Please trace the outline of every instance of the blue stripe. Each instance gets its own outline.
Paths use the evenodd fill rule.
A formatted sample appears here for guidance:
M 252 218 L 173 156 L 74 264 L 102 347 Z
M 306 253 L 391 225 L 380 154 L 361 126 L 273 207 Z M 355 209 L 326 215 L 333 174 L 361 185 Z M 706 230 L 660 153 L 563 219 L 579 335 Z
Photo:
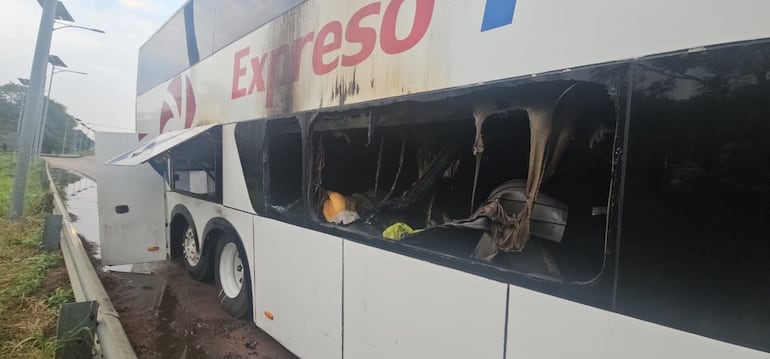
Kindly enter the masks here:
M 505 26 L 512 24 L 516 5 L 516 0 L 487 0 L 481 30 L 482 32 Z
M 200 57 L 198 48 L 197 43 L 197 38 L 194 23 L 194 1 L 190 1 L 184 8 L 184 17 L 186 37 L 188 55 L 189 65 L 192 66 L 200 61 Z

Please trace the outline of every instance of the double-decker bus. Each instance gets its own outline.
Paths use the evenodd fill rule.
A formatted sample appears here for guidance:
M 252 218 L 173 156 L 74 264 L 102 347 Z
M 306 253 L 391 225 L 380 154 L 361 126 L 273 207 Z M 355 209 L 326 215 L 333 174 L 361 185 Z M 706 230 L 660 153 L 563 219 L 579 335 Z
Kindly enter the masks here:
M 718 1 L 366 0 L 193 0 L 187 3 L 139 49 L 135 135 L 101 133 L 97 135 L 98 191 L 103 263 L 120 264 L 180 258 L 194 279 L 214 281 L 224 310 L 236 317 L 247 318 L 301 358 L 758 358 L 770 352 L 770 53 L 770 2 L 755 0 Z

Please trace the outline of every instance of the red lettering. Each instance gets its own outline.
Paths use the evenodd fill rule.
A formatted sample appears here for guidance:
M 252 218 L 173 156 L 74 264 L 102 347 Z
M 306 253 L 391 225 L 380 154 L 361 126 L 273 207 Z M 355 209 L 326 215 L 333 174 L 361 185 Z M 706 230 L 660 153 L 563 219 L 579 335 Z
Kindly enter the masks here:
M 435 0 L 414 0 L 416 3 L 415 17 L 409 35 L 403 39 L 398 39 L 396 34 L 397 20 L 399 14 L 402 6 L 405 0 L 393 0 L 387 7 L 383 16 L 383 21 L 381 29 L 380 39 L 382 50 L 388 54 L 396 54 L 404 52 L 410 49 L 420 42 L 426 33 L 431 22 L 434 9 Z
M 314 37 L 314 33 L 312 32 L 300 38 L 299 38 L 294 41 L 293 56 L 293 83 L 299 80 L 301 62 L 302 56 L 302 52 L 305 46 L 313 41 Z
M 351 55 L 343 55 L 341 61 L 341 66 L 354 66 L 359 64 L 368 58 L 374 50 L 377 39 L 377 33 L 375 28 L 369 27 L 361 27 L 361 22 L 366 17 L 379 14 L 381 9 L 381 3 L 378 2 L 367 5 L 355 13 L 351 18 L 346 28 L 346 40 L 351 43 L 357 43 L 361 45 L 361 49 L 358 53 Z
M 333 60 L 328 63 L 324 62 L 324 55 L 341 48 L 342 42 L 342 24 L 338 21 L 327 23 L 319 32 L 315 44 L 313 58 L 313 66 L 314 72 L 318 75 L 323 75 L 332 71 L 338 66 L 339 60 L 339 56 L 335 56 Z M 332 42 L 327 44 L 326 41 L 328 35 L 333 35 Z
M 288 59 L 290 59 L 290 49 L 288 44 L 284 44 L 284 45 L 271 51 L 270 54 L 270 59 L 268 77 L 266 96 L 266 108 L 270 108 L 273 105 L 274 89 L 289 82 L 286 80 L 290 78 L 287 69 L 290 68 Z M 278 61 L 281 56 L 283 61 Z
M 259 57 L 255 57 L 251 59 L 252 73 L 253 71 L 252 79 L 248 91 L 249 95 L 253 94 L 255 90 L 259 92 L 265 91 L 265 85 L 263 73 L 268 53 L 264 53 L 261 58 Z
M 246 89 L 239 86 L 239 79 L 246 74 L 247 68 L 241 66 L 241 60 L 249 54 L 250 49 L 251 48 L 247 47 L 235 53 L 234 60 L 234 66 L 232 88 L 232 93 L 231 95 L 232 99 L 236 99 L 242 97 L 246 95 Z

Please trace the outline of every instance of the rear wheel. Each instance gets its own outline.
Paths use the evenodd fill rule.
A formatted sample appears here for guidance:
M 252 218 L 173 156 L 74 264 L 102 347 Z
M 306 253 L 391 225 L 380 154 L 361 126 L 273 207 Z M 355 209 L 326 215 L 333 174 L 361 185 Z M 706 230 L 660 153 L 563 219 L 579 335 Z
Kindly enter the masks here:
M 218 242 L 215 269 L 215 280 L 219 293 L 219 299 L 223 309 L 234 317 L 239 318 L 245 318 L 251 314 L 251 293 L 250 270 L 245 256 L 245 252 L 239 241 L 232 237 L 227 235 Z
M 208 254 L 202 252 L 197 236 L 193 227 L 189 225 L 186 225 L 182 234 L 182 246 L 185 264 L 190 275 L 193 278 L 200 281 L 210 279 L 212 270 L 210 269 L 211 261 Z

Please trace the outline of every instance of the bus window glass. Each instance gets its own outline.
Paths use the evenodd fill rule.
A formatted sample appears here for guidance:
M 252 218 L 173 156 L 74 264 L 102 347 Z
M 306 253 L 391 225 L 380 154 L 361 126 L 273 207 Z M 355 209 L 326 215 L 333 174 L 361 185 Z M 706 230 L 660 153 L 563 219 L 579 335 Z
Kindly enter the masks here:
M 224 0 L 217 2 L 216 7 L 214 39 L 214 49 L 220 49 L 233 41 L 258 28 L 283 13 L 308 0 Z
M 381 239 L 398 240 L 405 244 L 468 259 L 483 261 L 518 272 L 537 275 L 557 281 L 585 281 L 595 278 L 603 269 L 607 207 L 611 177 L 616 110 L 605 86 L 583 81 L 551 81 L 508 88 L 500 88 L 435 102 L 406 104 L 390 109 L 373 109 L 372 113 L 331 115 L 316 121 L 313 127 L 312 146 L 314 157 L 312 191 L 315 217 L 324 225 Z M 537 198 L 526 215 L 529 197 Z M 482 110 L 487 111 L 481 123 L 478 116 Z M 516 228 L 525 232 L 516 235 Z
M 770 278 L 768 267 L 770 260 L 770 106 L 770 44 L 762 43 L 723 48 L 641 61 L 637 64 L 633 97 L 628 157 L 628 171 L 622 232 L 620 286 L 618 290 L 618 309 L 623 313 L 694 333 L 766 351 L 770 350 Z
M 302 219 L 302 137 L 299 122 L 295 119 L 269 120 L 266 126 L 266 136 L 264 148 L 264 155 L 266 159 L 266 183 L 268 203 L 271 214 L 290 221 Z
M 263 214 L 266 205 L 263 176 L 263 163 L 264 161 L 263 148 L 265 128 L 265 121 L 260 120 L 247 122 L 236 124 L 235 136 L 238 152 L 247 188 L 253 208 L 258 214 Z
M 184 12 L 180 10 L 140 48 L 138 62 L 137 92 L 140 94 L 169 79 L 189 67 L 188 52 L 185 29 Z
M 214 0 L 193 0 L 193 19 L 194 31 L 199 60 L 203 60 L 214 52 L 213 46 L 214 30 L 215 6 L 218 1 Z
M 172 179 L 173 189 L 213 201 L 220 202 L 222 197 L 221 168 L 222 155 L 221 150 L 221 128 L 217 127 L 177 146 L 170 151 L 172 162 Z

